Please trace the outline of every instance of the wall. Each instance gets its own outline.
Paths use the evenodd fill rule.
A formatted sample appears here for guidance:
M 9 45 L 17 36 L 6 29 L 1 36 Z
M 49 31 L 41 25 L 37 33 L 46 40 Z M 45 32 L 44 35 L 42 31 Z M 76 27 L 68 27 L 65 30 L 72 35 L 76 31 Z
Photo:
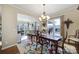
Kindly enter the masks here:
M 75 23 L 71 24 L 68 32 L 70 32 L 67 34 L 72 35 L 74 35 L 76 30 L 79 29 L 79 10 L 77 10 L 77 6 L 79 5 L 75 5 L 72 7 L 68 8 L 64 10 L 59 11 L 52 15 L 52 18 L 57 17 L 63 15 L 64 15 L 64 21 L 68 19 L 68 18 L 74 22 Z M 66 31 L 66 27 L 65 25 L 65 29 Z
M 16 23 L 17 25 L 16 20 L 17 20 L 16 11 L 14 8 L 7 5 L 2 5 L 2 47 L 3 49 L 10 46 L 15 44 L 16 42 L 16 37 L 17 39 L 16 35 L 17 37 L 16 32 L 17 34 L 16 29 Z
M 74 23 L 70 25 L 69 29 L 68 33 L 69 31 L 69 35 L 74 35 L 77 29 L 79 29 L 79 10 L 74 10 L 72 11 L 68 12 L 70 13 L 65 14 L 65 18 L 64 19 L 66 20 L 68 18 L 74 22 Z

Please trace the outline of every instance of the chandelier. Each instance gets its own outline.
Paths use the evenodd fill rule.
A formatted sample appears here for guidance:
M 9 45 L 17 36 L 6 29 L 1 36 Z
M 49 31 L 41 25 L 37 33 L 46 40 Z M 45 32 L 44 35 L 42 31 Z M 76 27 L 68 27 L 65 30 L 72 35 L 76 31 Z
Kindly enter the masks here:
M 45 8 L 45 4 L 43 4 L 43 13 L 39 18 L 39 20 L 43 22 L 44 21 L 46 21 L 51 18 L 47 15 L 46 16 Z

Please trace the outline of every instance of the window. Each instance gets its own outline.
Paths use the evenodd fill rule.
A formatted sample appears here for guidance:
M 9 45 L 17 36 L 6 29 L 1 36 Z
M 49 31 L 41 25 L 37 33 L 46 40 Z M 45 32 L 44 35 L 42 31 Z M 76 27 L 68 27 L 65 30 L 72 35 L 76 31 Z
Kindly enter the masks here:
M 21 14 L 17 14 L 17 31 L 21 32 L 21 34 L 27 34 L 27 32 L 35 30 L 37 30 L 39 25 L 38 21 L 34 18 L 30 16 Z
M 19 40 L 19 42 L 23 40 L 27 39 L 27 34 L 29 33 L 33 33 L 35 29 L 36 31 L 38 27 L 39 22 L 38 24 L 38 21 L 36 19 L 30 16 L 21 14 L 17 14 L 17 35 L 18 33 L 17 39 L 17 43 Z
M 60 21 L 61 23 L 60 18 L 60 17 L 56 18 L 53 19 L 49 20 L 48 19 L 47 27 L 50 35 L 57 36 L 61 36 L 60 31 L 61 25 Z

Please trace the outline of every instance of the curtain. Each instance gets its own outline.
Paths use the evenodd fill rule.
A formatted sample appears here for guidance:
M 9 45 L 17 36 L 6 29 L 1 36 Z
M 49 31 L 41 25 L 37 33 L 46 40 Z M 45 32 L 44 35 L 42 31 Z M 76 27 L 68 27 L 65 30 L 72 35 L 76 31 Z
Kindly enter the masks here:
M 61 17 L 60 15 L 61 23 L 61 35 L 64 39 L 64 33 L 65 35 L 64 28 L 64 15 L 62 15 Z

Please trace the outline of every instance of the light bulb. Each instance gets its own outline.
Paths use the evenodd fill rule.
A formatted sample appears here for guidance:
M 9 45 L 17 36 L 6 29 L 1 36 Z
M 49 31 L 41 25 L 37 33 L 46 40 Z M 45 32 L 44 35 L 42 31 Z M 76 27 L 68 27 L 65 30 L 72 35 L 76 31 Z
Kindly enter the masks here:
M 43 16 L 43 19 L 46 19 L 46 16 Z
M 39 17 L 39 20 L 42 21 L 41 17 Z
M 49 15 L 48 17 L 47 15 L 47 20 L 50 19 Z
M 42 19 L 44 16 L 45 15 L 41 15 Z

